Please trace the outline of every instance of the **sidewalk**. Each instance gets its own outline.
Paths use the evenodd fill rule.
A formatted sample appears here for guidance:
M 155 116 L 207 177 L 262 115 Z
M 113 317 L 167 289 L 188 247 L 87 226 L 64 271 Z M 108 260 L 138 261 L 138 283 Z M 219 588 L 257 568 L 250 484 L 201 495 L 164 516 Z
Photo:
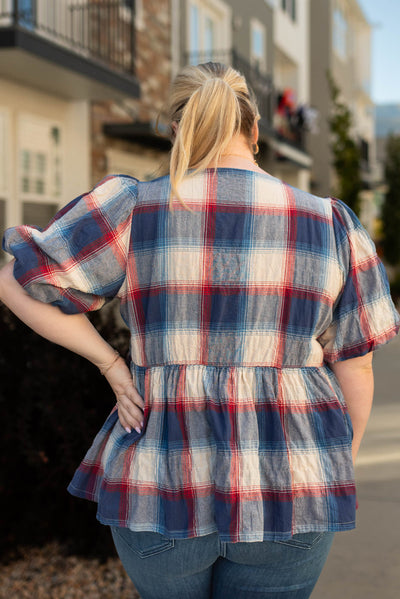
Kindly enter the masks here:
M 376 351 L 374 358 L 375 384 L 374 406 L 356 464 L 356 477 L 359 506 L 357 513 L 357 530 L 337 534 L 325 568 L 312 595 L 312 599 L 398 599 L 400 584 L 400 436 L 400 335 L 387 345 Z

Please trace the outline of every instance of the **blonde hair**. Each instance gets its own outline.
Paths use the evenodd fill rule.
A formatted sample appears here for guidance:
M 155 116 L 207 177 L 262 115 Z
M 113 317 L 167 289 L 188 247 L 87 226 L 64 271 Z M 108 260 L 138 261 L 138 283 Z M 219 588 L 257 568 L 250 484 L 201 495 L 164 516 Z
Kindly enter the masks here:
M 244 77 L 233 68 L 219 63 L 210 62 L 205 64 L 184 67 L 173 82 L 167 108 L 167 117 L 171 126 L 175 122 L 178 126 L 170 156 L 169 170 L 171 187 L 170 210 L 173 210 L 173 199 L 174 195 L 188 210 L 191 210 L 179 195 L 178 187 L 190 169 L 195 169 L 189 175 L 194 175 L 212 163 L 217 163 L 235 134 L 242 132 L 248 139 L 251 148 L 251 135 L 255 120 L 260 118 L 253 92 L 249 88 Z

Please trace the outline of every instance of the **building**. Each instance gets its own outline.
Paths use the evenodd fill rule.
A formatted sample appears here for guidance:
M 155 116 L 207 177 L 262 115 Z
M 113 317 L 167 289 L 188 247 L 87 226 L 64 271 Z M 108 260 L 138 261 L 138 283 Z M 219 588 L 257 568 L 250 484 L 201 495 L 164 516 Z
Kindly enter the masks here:
M 317 107 L 319 114 L 319 136 L 310 136 L 309 147 L 313 159 L 312 178 L 312 189 L 315 194 L 325 196 L 335 192 L 335 176 L 332 166 L 332 154 L 329 146 L 331 137 L 328 122 L 331 106 L 331 101 L 327 77 L 327 71 L 331 73 L 341 93 L 342 98 L 351 110 L 353 118 L 353 135 L 361 150 L 361 171 L 364 189 L 362 193 L 364 220 L 367 227 L 371 229 L 374 216 L 370 209 L 376 172 L 375 161 L 374 108 L 370 93 L 371 51 L 371 27 L 356 0 L 311 0 L 310 11 L 310 31 L 311 105 Z
M 0 8 L 0 228 L 27 221 L 43 225 L 58 207 L 111 172 L 123 172 L 145 179 L 153 177 L 170 148 L 169 140 L 156 134 L 155 122 L 163 107 L 172 77 L 184 64 L 215 60 L 229 63 L 243 72 L 256 94 L 261 114 L 259 164 L 269 172 L 298 187 L 323 195 L 331 193 L 335 184 L 329 141 L 328 118 L 331 104 L 326 74 L 330 69 L 354 115 L 354 132 L 362 152 L 362 172 L 366 190 L 373 188 L 375 153 L 373 105 L 369 94 L 371 29 L 356 0 L 239 0 L 64 0 L 3 0 Z M 318 135 L 305 133 L 318 112 Z
M 312 159 L 306 147 L 306 131 L 312 128 L 311 120 L 314 116 L 310 108 L 310 7 L 309 0 L 277 0 L 275 4 L 274 17 L 273 46 L 274 57 L 273 76 L 276 100 L 274 115 L 274 137 L 271 141 L 273 159 L 269 166 L 274 175 L 292 185 L 308 191 L 310 187 L 310 178 Z
M 180 34 L 176 41 L 176 60 L 174 66 L 175 71 L 187 64 L 198 64 L 212 60 L 230 65 L 242 72 L 251 86 L 256 96 L 261 117 L 259 124 L 260 131 L 259 152 L 258 160 L 260 165 L 264 165 L 268 155 L 268 141 L 271 134 L 274 98 L 272 78 L 273 64 L 273 11 L 269 3 L 262 0 L 250 0 L 245 3 L 239 0 L 179 0 L 179 10 Z
M 124 173 L 136 177 L 140 180 L 147 180 L 159 174 L 159 167 L 165 160 L 171 147 L 169 137 L 157 134 L 156 125 L 158 116 L 162 114 L 173 74 L 173 60 L 177 61 L 174 43 L 177 37 L 177 12 L 179 8 L 177 0 L 135 0 L 135 38 L 134 53 L 135 73 L 140 89 L 140 98 L 132 95 L 119 101 L 96 101 L 92 103 L 92 114 L 91 127 L 93 159 L 92 164 L 92 183 L 111 173 Z M 108 29 L 111 36 L 119 34 L 110 23 Z
M 259 124 L 260 132 L 258 163 L 269 172 L 298 187 L 308 189 L 311 159 L 305 148 L 304 121 L 301 110 L 308 101 L 308 66 L 309 62 L 308 43 L 308 0 L 303 0 L 301 7 L 297 9 L 295 0 L 284 2 L 273 0 L 249 0 L 245 3 L 240 0 L 180 0 L 180 35 L 176 42 L 178 48 L 175 54 L 180 58 L 174 64 L 178 68 L 186 64 L 196 64 L 210 60 L 225 62 L 242 72 L 253 89 L 257 98 L 261 117 Z M 286 98 L 290 89 L 291 102 L 285 103 L 281 98 Z
M 106 101 L 122 101 L 127 97 L 139 97 L 139 85 L 135 75 L 134 16 L 129 2 L 117 2 L 66 0 L 4 0 L 0 4 L 0 230 L 22 222 L 44 226 L 59 207 L 91 187 L 91 102 L 100 98 Z M 113 23 L 113 35 L 104 27 L 105 23 Z
M 158 167 L 168 155 L 170 143 L 168 138 L 156 134 L 155 127 L 156 118 L 160 115 L 162 124 L 163 109 L 172 79 L 183 66 L 213 60 L 231 64 L 244 74 L 256 93 L 262 118 L 260 122 L 260 164 L 265 163 L 272 126 L 274 103 L 272 80 L 273 63 L 272 10 L 270 3 L 263 0 L 251 0 L 245 6 L 242 1 L 206 0 L 159 0 L 155 2 L 141 2 L 136 0 L 136 73 L 141 90 L 140 100 L 125 100 L 118 105 L 114 102 L 97 102 L 93 104 L 93 119 L 92 124 L 94 155 L 94 180 L 98 179 L 108 172 L 124 172 L 142 179 L 150 178 L 159 172 Z

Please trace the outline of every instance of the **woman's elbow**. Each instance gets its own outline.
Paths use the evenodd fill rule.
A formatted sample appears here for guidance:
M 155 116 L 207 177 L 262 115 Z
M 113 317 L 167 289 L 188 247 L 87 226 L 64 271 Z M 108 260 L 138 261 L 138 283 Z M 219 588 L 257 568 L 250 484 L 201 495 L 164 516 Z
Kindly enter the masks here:
M 364 355 L 333 363 L 331 366 L 332 369 L 336 374 L 340 372 L 358 372 L 367 373 L 372 372 L 373 351 L 372 351 Z
M 13 274 L 14 264 L 15 260 L 12 260 L 3 266 L 0 270 L 0 300 L 4 300 L 6 293 L 7 289 L 11 282 L 15 280 Z

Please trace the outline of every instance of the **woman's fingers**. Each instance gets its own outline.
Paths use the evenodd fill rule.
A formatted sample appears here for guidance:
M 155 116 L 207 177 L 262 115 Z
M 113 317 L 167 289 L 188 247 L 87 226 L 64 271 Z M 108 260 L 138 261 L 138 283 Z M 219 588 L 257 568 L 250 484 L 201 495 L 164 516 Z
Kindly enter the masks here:
M 131 399 L 137 406 L 143 410 L 144 410 L 145 403 L 144 400 L 133 385 L 131 385 L 129 389 L 126 392 L 127 397 Z
M 144 402 L 143 400 L 136 390 L 131 390 L 123 394 L 117 395 L 118 414 L 121 423 L 124 428 L 131 428 L 132 427 L 140 433 L 143 426 L 143 416 Z
M 118 415 L 121 425 L 125 428 L 129 429 L 133 428 L 139 432 L 143 426 L 143 419 L 144 401 L 133 384 L 131 372 L 123 360 L 118 360 L 112 368 L 107 372 L 106 377 L 115 394 L 118 408 Z
M 123 396 L 122 398 L 118 400 L 119 405 L 121 405 L 128 416 L 139 423 L 143 420 L 143 411 L 131 400 L 127 397 Z
M 142 427 L 143 417 L 133 418 L 131 414 L 125 410 L 123 406 L 120 403 L 118 406 L 118 414 L 121 425 L 126 429 L 134 428 L 137 432 L 141 432 Z
M 132 419 L 132 417 L 128 415 L 129 416 L 124 416 L 125 413 L 122 408 L 118 407 L 118 414 L 119 420 L 124 429 L 129 433 L 131 432 L 132 428 L 136 430 L 139 433 L 143 432 L 142 431 L 142 425 L 136 421 Z

